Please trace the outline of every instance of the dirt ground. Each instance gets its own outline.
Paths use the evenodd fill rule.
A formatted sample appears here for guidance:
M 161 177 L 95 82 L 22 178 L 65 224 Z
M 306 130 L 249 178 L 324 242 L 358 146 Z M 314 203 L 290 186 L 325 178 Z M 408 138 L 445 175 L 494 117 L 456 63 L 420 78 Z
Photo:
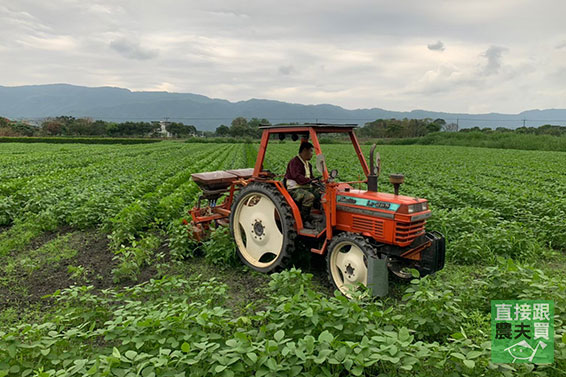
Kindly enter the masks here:
M 98 288 L 106 288 L 112 285 L 111 271 L 113 266 L 112 255 L 108 250 L 106 237 L 98 235 L 94 232 L 80 232 L 72 234 L 68 245 L 77 250 L 77 254 L 69 259 L 63 259 L 58 263 L 48 263 L 42 267 L 29 272 L 22 270 L 17 270 L 12 273 L 12 283 L 8 286 L 0 286 L 0 310 L 10 307 L 21 309 L 42 302 L 48 306 L 50 300 L 41 299 L 42 297 L 75 284 L 84 284 L 71 278 L 68 270 L 68 266 L 83 266 L 86 272 L 86 283 L 91 284 Z M 61 228 L 57 231 L 45 233 L 34 239 L 23 253 L 31 250 L 35 250 L 58 237 L 71 232 L 71 228 Z
M 214 278 L 228 285 L 227 304 L 238 313 L 243 313 L 247 305 L 258 301 L 264 297 L 269 280 L 269 275 L 256 272 L 244 267 L 221 268 L 210 264 L 202 257 L 198 257 L 179 262 L 170 261 L 168 248 L 163 245 L 159 251 L 166 255 L 162 262 L 166 265 L 165 269 L 161 268 L 159 272 L 156 266 L 146 266 L 141 270 L 137 281 L 123 281 L 119 283 L 114 283 L 112 271 L 118 262 L 113 259 L 114 255 L 109 248 L 109 241 L 106 235 L 93 230 L 79 231 L 66 227 L 53 232 L 47 232 L 32 240 L 26 251 L 35 250 L 58 237 L 71 233 L 67 246 L 78 252 L 70 259 L 63 259 L 56 263 L 45 264 L 29 273 L 17 270 L 12 273 L 13 278 L 10 285 L 0 285 L 0 311 L 10 308 L 20 311 L 32 306 L 42 308 L 48 307 L 54 302 L 45 296 L 74 285 L 93 285 L 96 290 L 134 285 L 155 278 L 159 278 L 161 274 L 200 275 L 205 279 Z M 296 267 L 313 274 L 313 284 L 319 290 L 331 296 L 334 292 L 328 281 L 325 258 L 314 256 L 301 259 L 296 262 Z M 83 273 L 80 277 L 73 277 L 69 270 L 69 266 L 81 266 Z

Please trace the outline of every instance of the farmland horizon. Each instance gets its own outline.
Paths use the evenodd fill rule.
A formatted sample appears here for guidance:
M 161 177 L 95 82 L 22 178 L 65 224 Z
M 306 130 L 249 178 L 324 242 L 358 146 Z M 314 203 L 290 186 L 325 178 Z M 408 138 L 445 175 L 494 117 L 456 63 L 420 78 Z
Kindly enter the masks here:
M 420 109 L 418 105 L 410 111 L 389 110 L 377 106 L 369 108 L 348 108 L 328 103 L 306 104 L 275 99 L 255 98 L 231 100 L 194 93 L 167 91 L 138 91 L 116 86 L 83 86 L 65 83 L 33 84 L 17 86 L 0 86 L 0 116 L 16 119 L 38 119 L 64 115 L 114 121 L 140 120 L 144 121 L 169 120 L 193 124 L 202 130 L 212 130 L 219 125 L 228 123 L 237 116 L 265 118 L 273 123 L 300 122 L 355 123 L 360 125 L 377 119 L 408 118 L 412 119 L 441 118 L 450 123 L 457 123 L 460 128 L 483 127 L 498 127 L 515 128 L 523 126 L 537 127 L 545 124 L 562 125 L 566 124 L 566 108 L 528 109 L 515 114 L 494 112 L 485 113 L 453 112 Z

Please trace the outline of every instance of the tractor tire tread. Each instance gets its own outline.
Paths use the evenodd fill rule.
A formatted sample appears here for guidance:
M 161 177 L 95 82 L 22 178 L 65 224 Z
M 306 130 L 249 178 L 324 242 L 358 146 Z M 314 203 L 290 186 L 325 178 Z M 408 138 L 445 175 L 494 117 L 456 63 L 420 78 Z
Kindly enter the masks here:
M 326 257 L 327 271 L 327 275 L 330 285 L 336 290 L 338 290 L 331 273 L 330 262 L 331 255 L 335 246 L 339 243 L 346 240 L 357 243 L 365 254 L 369 252 L 373 254 L 373 255 L 377 255 L 377 252 L 373 245 L 369 242 L 367 238 L 359 234 L 347 232 L 343 232 L 333 237 L 332 238 L 327 250 Z
M 237 254 L 244 264 L 257 271 L 268 273 L 280 272 L 288 267 L 291 262 L 291 257 L 295 248 L 295 239 L 297 236 L 295 229 L 295 221 L 290 207 L 284 198 L 274 185 L 267 183 L 254 182 L 249 184 L 240 190 L 232 203 L 230 217 L 230 229 L 233 239 L 234 237 L 233 225 L 234 221 L 233 217 L 240 198 L 249 193 L 255 191 L 268 196 L 273 202 L 280 214 L 282 223 L 282 228 L 286 230 L 283 235 L 284 238 L 283 245 L 280 255 L 275 262 L 271 266 L 264 268 L 257 268 L 246 261 L 239 251 L 236 245 Z

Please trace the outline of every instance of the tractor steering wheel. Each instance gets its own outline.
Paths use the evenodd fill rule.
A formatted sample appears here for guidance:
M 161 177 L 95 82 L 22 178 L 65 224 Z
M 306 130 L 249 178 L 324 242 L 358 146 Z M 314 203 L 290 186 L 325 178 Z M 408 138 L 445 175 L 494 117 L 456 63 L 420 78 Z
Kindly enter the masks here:
M 311 185 L 312 183 L 313 187 L 323 192 L 325 191 L 325 185 L 323 181 L 321 179 L 323 178 L 320 176 L 318 177 L 314 177 L 311 181 Z

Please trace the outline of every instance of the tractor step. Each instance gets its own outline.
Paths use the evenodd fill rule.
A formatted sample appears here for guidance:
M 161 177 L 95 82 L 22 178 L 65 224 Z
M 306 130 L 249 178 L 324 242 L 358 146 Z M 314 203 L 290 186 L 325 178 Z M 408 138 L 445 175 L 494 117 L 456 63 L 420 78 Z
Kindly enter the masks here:
M 316 235 L 320 232 L 316 229 L 303 228 L 300 232 L 300 234 Z
M 324 215 L 322 214 L 316 213 L 312 213 L 311 211 L 311 216 L 314 220 L 316 222 L 322 221 L 324 219 Z

